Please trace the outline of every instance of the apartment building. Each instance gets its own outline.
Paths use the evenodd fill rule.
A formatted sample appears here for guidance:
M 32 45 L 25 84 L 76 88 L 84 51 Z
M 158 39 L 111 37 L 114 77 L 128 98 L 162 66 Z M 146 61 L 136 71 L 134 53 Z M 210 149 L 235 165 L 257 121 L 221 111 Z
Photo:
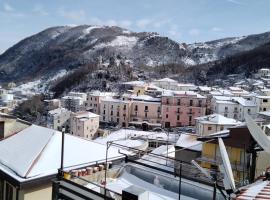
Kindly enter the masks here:
M 162 94 L 162 123 L 163 127 L 167 127 L 188 126 L 194 126 L 195 124 L 195 118 L 202 116 L 204 116 L 206 111 L 206 97 L 191 91 L 167 91 Z
M 254 101 L 247 100 L 242 97 L 234 97 L 218 96 L 214 96 L 212 99 L 211 105 L 212 111 L 213 113 L 217 113 L 229 118 L 232 118 L 240 121 L 244 121 L 246 115 L 250 115 L 254 118 L 257 112 L 257 105 Z
M 164 78 L 162 79 L 156 80 L 152 82 L 154 85 L 167 90 L 182 91 L 193 91 L 197 89 L 197 86 L 193 85 L 195 84 L 183 83 L 179 83 L 176 81 L 172 79 L 168 78 Z
M 71 111 L 68 110 L 64 108 L 56 108 L 58 109 L 51 110 L 48 112 L 47 119 L 47 127 L 53 129 L 61 131 L 61 130 L 63 126 L 69 129 L 69 122 Z
M 270 96 L 256 96 L 255 100 L 257 105 L 257 112 L 268 111 L 270 110 Z
M 130 101 L 125 100 L 121 99 L 115 99 L 111 97 L 107 97 L 107 98 L 102 99 L 100 105 L 100 120 L 102 123 L 106 123 L 113 124 L 123 127 L 127 127 L 130 120 L 130 111 L 132 102 Z
M 77 112 L 82 110 L 83 108 L 83 101 L 84 101 L 82 97 L 76 96 L 65 96 L 61 98 L 61 106 L 73 112 Z
M 234 119 L 225 117 L 223 115 L 217 114 L 211 114 L 213 115 L 209 115 L 196 118 L 196 134 L 200 136 L 205 136 L 218 132 L 225 130 L 233 126 L 241 124 L 242 123 Z
M 115 96 L 115 93 L 110 92 L 106 92 L 94 91 L 92 92 L 87 94 L 86 101 L 84 103 L 85 110 L 92 112 L 96 114 L 100 114 L 100 106 L 101 100 L 107 97 L 111 97 Z
M 83 112 L 71 113 L 70 120 L 70 133 L 73 135 L 81 137 L 88 138 L 92 139 L 96 137 L 97 131 L 99 127 L 99 115 L 89 112 L 85 111 Z
M 162 118 L 161 111 L 161 98 L 156 98 L 146 95 L 141 95 L 137 96 L 132 94 L 129 98 L 130 101 L 132 101 L 131 112 L 130 120 L 129 124 L 143 128 L 143 130 L 147 130 L 150 128 L 156 127 L 160 127 Z

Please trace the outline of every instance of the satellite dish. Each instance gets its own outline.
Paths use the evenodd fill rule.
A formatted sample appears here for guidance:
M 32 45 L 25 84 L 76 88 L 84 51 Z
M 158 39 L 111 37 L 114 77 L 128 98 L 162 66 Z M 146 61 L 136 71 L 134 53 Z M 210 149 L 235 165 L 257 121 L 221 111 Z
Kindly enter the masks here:
M 270 153 L 270 139 L 268 137 L 262 130 L 252 119 L 250 116 L 246 116 L 245 118 L 247 125 L 248 128 L 253 138 L 266 152 Z
M 231 166 L 229 158 L 223 141 L 222 138 L 218 138 L 220 152 L 223 164 L 223 168 L 219 169 L 222 171 L 222 169 L 225 177 L 224 180 L 226 187 L 230 187 L 229 186 L 231 187 L 227 189 L 232 189 L 234 192 L 235 188 L 236 190 L 235 183 Z
M 208 171 L 203 168 L 194 160 L 192 160 L 191 163 L 199 170 L 207 177 L 212 180 L 213 179 Z

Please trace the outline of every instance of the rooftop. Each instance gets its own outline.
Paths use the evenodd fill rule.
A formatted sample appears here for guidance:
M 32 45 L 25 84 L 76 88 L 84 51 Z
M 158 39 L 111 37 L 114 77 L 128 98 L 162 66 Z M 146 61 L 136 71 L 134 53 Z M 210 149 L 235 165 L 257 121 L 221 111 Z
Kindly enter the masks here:
M 27 181 L 28 180 L 46 176 L 56 174 L 60 166 L 61 158 L 61 139 L 62 135 L 61 132 L 39 126 L 33 125 L 20 132 L 4 140 L 0 141 L 0 170 L 21 182 Z M 92 141 L 66 134 L 65 136 L 64 163 L 64 167 L 79 166 L 85 166 L 92 162 L 100 161 L 101 162 L 105 160 L 106 146 Z M 117 157 L 121 157 L 117 149 L 112 147 L 108 153 L 111 160 L 112 159 Z M 17 148 L 11 148 L 9 147 L 16 147 Z M 94 153 L 88 153 L 90 152 L 96 152 Z
M 195 119 L 200 122 L 199 123 L 207 124 L 211 124 L 228 125 L 237 125 L 241 123 L 241 122 L 238 121 L 234 119 L 225 117 L 223 115 L 217 114 L 211 114 L 213 115 L 204 116 L 196 118 Z

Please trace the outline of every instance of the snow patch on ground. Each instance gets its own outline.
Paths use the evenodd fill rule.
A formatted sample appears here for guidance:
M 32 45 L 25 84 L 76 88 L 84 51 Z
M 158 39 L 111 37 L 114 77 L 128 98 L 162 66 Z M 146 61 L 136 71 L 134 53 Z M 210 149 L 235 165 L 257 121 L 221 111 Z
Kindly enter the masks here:
M 138 38 L 133 36 L 132 37 L 124 36 L 117 36 L 115 39 L 110 42 L 106 43 L 98 44 L 100 45 L 95 46 L 95 48 L 101 48 L 109 46 L 114 47 L 126 47 L 131 48 L 135 46 L 138 40 Z

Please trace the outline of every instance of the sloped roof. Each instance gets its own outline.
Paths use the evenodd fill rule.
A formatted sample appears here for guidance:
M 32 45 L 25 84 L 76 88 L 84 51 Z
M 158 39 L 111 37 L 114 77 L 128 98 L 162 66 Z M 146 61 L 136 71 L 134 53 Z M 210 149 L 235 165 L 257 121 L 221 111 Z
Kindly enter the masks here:
M 223 115 L 217 114 L 211 114 L 213 115 L 204 116 L 196 118 L 194 118 L 200 122 L 200 123 L 207 124 L 212 124 L 229 125 L 236 125 L 242 123 L 234 119 L 225 117 Z
M 0 142 L 0 170 L 1 170 L 18 180 L 22 182 L 31 179 L 45 176 L 55 174 L 60 167 L 61 159 L 61 132 L 46 128 L 34 125 L 33 125 L 20 132 Z M 99 144 L 95 142 L 66 134 L 65 137 L 64 162 L 64 167 L 80 166 L 85 166 L 92 162 L 103 161 L 104 163 L 106 151 L 106 145 Z M 110 159 L 121 156 L 116 148 L 111 147 L 108 152 L 108 158 Z

